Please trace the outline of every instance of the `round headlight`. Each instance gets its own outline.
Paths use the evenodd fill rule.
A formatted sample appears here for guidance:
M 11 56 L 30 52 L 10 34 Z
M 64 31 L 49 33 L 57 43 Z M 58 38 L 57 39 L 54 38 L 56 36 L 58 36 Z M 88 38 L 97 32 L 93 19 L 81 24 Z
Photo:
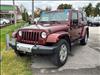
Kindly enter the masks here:
M 42 32 L 41 35 L 42 38 L 46 38 L 47 36 L 46 32 Z
M 22 36 L 22 31 L 19 31 L 19 36 Z

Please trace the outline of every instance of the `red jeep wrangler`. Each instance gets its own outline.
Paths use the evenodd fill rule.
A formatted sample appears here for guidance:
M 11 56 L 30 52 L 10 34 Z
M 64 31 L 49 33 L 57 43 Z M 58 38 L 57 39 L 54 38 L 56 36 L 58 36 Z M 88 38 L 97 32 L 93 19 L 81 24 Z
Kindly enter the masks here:
M 68 55 L 71 51 L 71 49 L 72 43 L 73 43 L 78 40 L 79 40 L 81 45 L 85 45 L 87 42 L 89 35 L 89 29 L 87 25 L 87 21 L 85 16 L 83 12 L 81 11 L 70 9 L 65 9 L 67 10 L 62 10 L 52 11 L 46 12 L 44 11 L 41 13 L 39 21 L 36 23 L 27 27 L 22 28 L 18 30 L 19 31 L 13 33 L 13 37 L 16 41 L 11 43 L 11 42 L 9 43 L 10 45 L 14 50 L 16 54 L 20 56 L 24 55 L 28 53 L 35 54 L 50 54 L 55 65 L 60 66 L 61 66 L 66 62 Z

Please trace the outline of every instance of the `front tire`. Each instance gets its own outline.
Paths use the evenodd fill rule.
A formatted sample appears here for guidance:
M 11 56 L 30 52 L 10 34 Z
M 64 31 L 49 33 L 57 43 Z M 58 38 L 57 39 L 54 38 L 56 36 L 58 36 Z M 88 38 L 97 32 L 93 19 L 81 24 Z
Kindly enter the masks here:
M 58 47 L 53 56 L 52 55 L 52 60 L 55 65 L 59 67 L 65 64 L 66 61 L 68 57 L 68 50 L 70 50 L 70 48 L 69 44 L 66 40 L 62 39 L 56 44 L 57 47 L 58 45 Z
M 5 23 L 7 22 L 3 22 L 3 25 L 7 24 Z
M 86 45 L 88 40 L 88 34 L 87 32 L 82 40 L 80 40 L 80 44 L 82 45 Z

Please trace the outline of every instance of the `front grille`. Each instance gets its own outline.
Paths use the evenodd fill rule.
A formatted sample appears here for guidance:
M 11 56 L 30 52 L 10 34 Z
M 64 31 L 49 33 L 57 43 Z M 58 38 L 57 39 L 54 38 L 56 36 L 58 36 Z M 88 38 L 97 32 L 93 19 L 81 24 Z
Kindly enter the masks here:
M 40 32 L 32 32 L 26 31 L 22 31 L 22 37 L 21 41 L 24 42 L 31 43 L 29 42 L 33 43 L 38 42 L 40 37 Z

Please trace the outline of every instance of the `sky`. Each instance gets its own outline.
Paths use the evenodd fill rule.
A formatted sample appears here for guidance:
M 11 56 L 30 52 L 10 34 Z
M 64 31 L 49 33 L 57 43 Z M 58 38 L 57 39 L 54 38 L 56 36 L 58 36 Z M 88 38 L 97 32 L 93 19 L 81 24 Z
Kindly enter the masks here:
M 75 9 L 86 6 L 90 3 L 94 6 L 98 3 L 100 3 L 100 1 L 99 0 L 97 1 L 80 1 L 78 0 L 72 1 L 73 0 L 69 1 L 65 0 L 67 1 L 52 1 L 54 0 L 50 1 L 46 1 L 48 0 L 43 1 L 43 0 L 42 1 L 40 0 L 34 2 L 34 6 L 35 10 L 37 8 L 46 9 L 44 8 L 48 6 L 52 8 L 52 10 L 56 10 L 57 6 L 62 3 L 65 4 L 65 3 L 70 4 L 74 7 L 72 8 L 77 8 Z M 19 0 L 15 0 L 15 4 L 19 6 L 22 4 L 27 10 L 29 14 L 31 14 L 32 8 L 32 1 L 30 0 L 22 0 L 24 1 Z M 3 0 L 2 0 L 1 3 L 2 4 L 12 5 L 14 3 L 10 0 L 11 1 Z
M 99 2 L 100 4 L 100 1 L 80 1 L 76 0 L 78 1 L 35 1 L 34 7 L 36 8 L 39 7 L 43 9 L 45 9 L 46 6 L 48 6 L 52 8 L 52 10 L 56 10 L 58 5 L 62 3 L 65 4 L 65 3 L 70 4 L 74 7 L 72 8 L 77 8 L 75 9 L 86 6 L 90 3 L 94 6 Z

